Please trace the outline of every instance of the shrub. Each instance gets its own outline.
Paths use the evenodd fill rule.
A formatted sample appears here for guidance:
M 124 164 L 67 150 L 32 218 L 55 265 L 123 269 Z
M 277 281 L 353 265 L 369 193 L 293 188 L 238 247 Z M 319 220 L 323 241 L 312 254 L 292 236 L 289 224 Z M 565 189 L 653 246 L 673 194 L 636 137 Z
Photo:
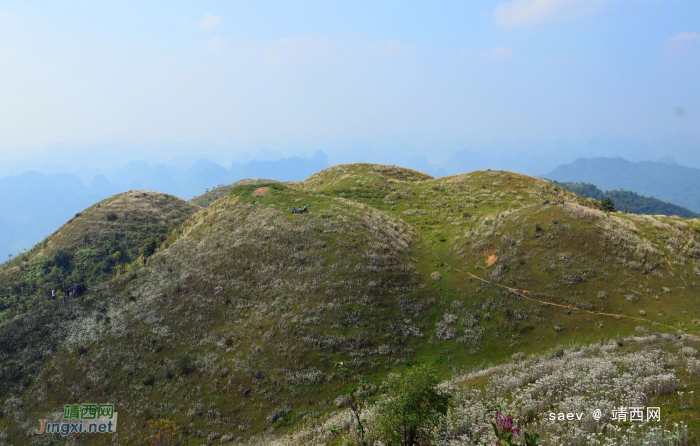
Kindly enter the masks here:
M 145 257 L 149 257 L 154 254 L 157 248 L 158 244 L 157 240 L 156 239 L 151 237 L 142 245 L 140 249 L 140 253 Z
M 69 269 L 71 260 L 71 256 L 69 252 L 63 249 L 59 249 L 54 252 L 52 257 L 53 263 L 60 268 L 65 270 Z
M 366 444 L 365 437 L 365 424 L 367 420 L 362 415 L 369 402 L 369 399 L 376 390 L 376 387 L 365 381 L 360 381 L 359 386 L 351 388 L 349 394 L 342 396 L 340 402 L 341 406 L 346 404 L 357 424 L 356 428 L 356 432 L 360 446 Z
M 190 355 L 186 354 L 180 354 L 177 359 L 177 367 L 181 375 L 186 375 L 195 371 L 196 367 L 194 361 Z
M 426 366 L 418 366 L 398 376 L 392 376 L 385 384 L 387 394 L 385 399 L 380 403 L 377 411 L 378 415 L 376 421 L 378 437 L 386 444 L 409 446 L 430 444 L 433 436 L 433 431 L 447 412 L 450 400 L 449 396 L 440 392 L 437 387 L 439 380 L 435 370 Z
M 166 419 L 158 419 L 156 420 L 148 420 L 147 424 L 150 431 L 146 444 L 150 444 L 153 446 L 161 446 L 173 444 L 180 444 L 179 440 L 181 440 L 176 423 L 174 421 Z
M 680 351 L 681 355 L 687 357 L 695 357 L 697 354 L 697 350 L 692 347 L 688 346 L 684 347 L 682 347 Z
M 117 220 L 118 218 L 117 214 L 113 212 L 111 212 L 107 214 L 106 217 L 108 221 L 113 222 Z
M 606 212 L 615 212 L 616 210 L 614 203 L 610 197 L 605 197 L 601 202 L 600 206 L 601 210 L 602 210 Z

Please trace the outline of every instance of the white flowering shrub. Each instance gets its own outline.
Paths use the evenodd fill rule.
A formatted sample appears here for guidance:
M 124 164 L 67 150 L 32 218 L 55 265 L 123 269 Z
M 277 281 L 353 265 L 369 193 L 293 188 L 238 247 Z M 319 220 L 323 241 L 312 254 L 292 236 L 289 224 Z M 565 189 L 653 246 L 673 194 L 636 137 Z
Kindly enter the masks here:
M 671 218 L 601 213 L 594 201 L 579 198 L 545 181 L 506 172 L 485 171 L 436 179 L 405 169 L 388 166 L 337 166 L 300 183 L 251 183 L 199 198 L 209 206 L 166 234 L 167 223 L 184 220 L 190 207 L 167 209 L 155 220 L 163 240 L 153 255 L 129 265 L 65 306 L 56 302 L 22 301 L 22 314 L 0 323 L 0 445 L 51 442 L 31 435 L 28 414 L 70 402 L 108 400 L 120 408 L 119 444 L 140 444 L 148 419 L 170 417 L 193 443 L 340 444 L 354 436 L 355 423 L 339 396 L 349 384 L 370 375 L 381 377 L 416 362 L 435 362 L 444 374 L 466 371 L 445 385 L 457 404 L 435 431 L 437 445 L 491 444 L 496 410 L 512 416 L 518 427 L 541 434 L 546 444 L 684 444 L 689 436 L 684 425 L 622 426 L 607 418 L 552 425 L 543 416 L 550 410 L 581 410 L 594 403 L 607 413 L 618 404 L 645 404 L 667 399 L 693 416 L 696 412 L 687 392 L 677 404 L 678 393 L 700 376 L 696 342 L 685 336 L 670 347 L 662 333 L 697 331 L 693 305 L 697 297 L 700 239 L 699 223 Z M 43 280 L 47 264 L 19 261 L 0 267 L 0 281 Z M 97 252 L 76 233 L 70 237 L 79 271 L 87 270 Z M 105 234 L 128 219 L 120 213 L 116 219 L 94 225 Z M 605 340 L 635 333 L 651 336 L 609 343 Z M 601 339 L 601 345 L 576 349 L 567 345 Z M 291 206 L 310 205 L 308 215 L 290 214 Z M 131 234 L 128 247 L 151 234 Z M 543 357 L 524 354 L 551 348 L 556 349 Z M 475 366 L 511 361 L 476 372 Z M 373 408 L 366 413 L 371 433 Z M 279 428 L 290 436 L 276 437 Z
M 678 361 L 672 354 L 652 347 L 637 351 L 621 352 L 615 343 L 565 350 L 563 355 L 531 357 L 526 360 L 470 374 L 451 380 L 447 385 L 456 391 L 458 404 L 451 416 L 451 438 L 445 445 L 494 444 L 495 439 L 491 425 L 495 411 L 512 414 L 520 425 L 530 432 L 537 432 L 543 437 L 543 444 L 590 445 L 637 444 L 642 445 L 687 444 L 687 426 L 681 425 L 670 428 L 663 424 L 635 424 L 630 427 L 612 420 L 613 409 L 620 407 L 646 406 L 656 397 L 674 392 L 681 384 L 675 372 L 669 368 Z M 582 420 L 559 422 L 547 419 L 549 413 L 583 413 Z M 484 388 L 470 387 L 462 391 L 463 385 L 485 376 L 491 377 Z M 599 421 L 591 416 L 595 409 L 600 409 L 603 415 Z

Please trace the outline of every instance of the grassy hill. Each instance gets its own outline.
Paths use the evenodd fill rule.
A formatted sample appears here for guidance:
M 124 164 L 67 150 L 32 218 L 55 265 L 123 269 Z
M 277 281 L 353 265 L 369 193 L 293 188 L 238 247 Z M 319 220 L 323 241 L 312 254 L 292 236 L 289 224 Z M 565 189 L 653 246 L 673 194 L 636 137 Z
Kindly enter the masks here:
M 5 263 L 0 266 L 0 320 L 27 309 L 51 296 L 51 289 L 63 290 L 79 283 L 90 285 L 97 284 L 111 276 L 118 264 L 125 264 L 133 261 L 140 256 L 140 249 L 148 239 L 163 240 L 168 232 L 176 228 L 200 208 L 173 196 L 149 191 L 131 191 L 105 199 L 77 214 L 53 234 L 27 252 Z
M 665 419 L 686 421 L 692 434 L 700 431 L 699 404 L 673 405 L 674 390 L 698 388 L 694 354 L 675 353 L 697 344 L 700 267 L 700 220 L 600 212 L 596 200 L 582 198 L 554 184 L 527 176 L 501 171 L 481 171 L 439 179 L 398 167 L 359 164 L 332 167 L 300 183 L 260 183 L 239 185 L 165 235 L 154 255 L 115 278 L 101 281 L 79 300 L 45 303 L 0 325 L 0 395 L 6 406 L 0 425 L 6 444 L 28 444 L 29 413 L 58 410 L 69 402 L 98 401 L 114 403 L 119 411 L 119 444 L 149 444 L 154 433 L 146 421 L 165 418 L 177 424 L 179 437 L 192 443 L 237 442 L 300 444 L 340 443 L 353 435 L 339 396 L 361 378 L 378 385 L 391 373 L 401 373 L 417 363 L 431 364 L 460 392 L 483 392 L 483 399 L 498 399 L 514 411 L 519 390 L 532 382 L 528 377 L 508 387 L 498 386 L 503 369 L 551 377 L 567 363 L 584 375 L 590 363 L 576 359 L 583 355 L 608 361 L 611 376 L 625 377 L 631 389 L 673 373 L 673 385 L 639 391 L 649 403 L 666 398 L 674 409 Z M 543 410 L 565 403 L 550 400 L 550 406 L 532 403 L 532 413 L 519 419 L 543 434 L 569 438 L 577 432 L 546 425 Z M 630 372 L 634 355 L 657 355 L 660 370 Z M 477 414 L 461 404 L 454 415 L 486 427 L 487 406 Z M 628 343 L 624 338 L 658 333 L 659 342 Z M 611 389 L 609 404 L 625 401 L 627 393 Z M 291 207 L 308 204 L 310 214 L 290 214 Z M 107 439 L 90 437 L 91 444 L 103 444 Z

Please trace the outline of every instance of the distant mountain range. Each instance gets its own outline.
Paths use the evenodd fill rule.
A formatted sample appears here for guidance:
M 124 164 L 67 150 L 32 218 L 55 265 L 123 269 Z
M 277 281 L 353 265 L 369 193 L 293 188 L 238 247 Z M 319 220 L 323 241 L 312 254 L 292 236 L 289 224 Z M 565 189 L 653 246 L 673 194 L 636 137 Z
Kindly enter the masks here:
M 291 157 L 274 160 L 252 160 L 245 163 L 234 163 L 228 168 L 207 159 L 202 159 L 183 172 L 165 164 L 154 165 L 141 161 L 133 161 L 128 164 L 117 174 L 99 181 L 106 180 L 116 185 L 121 190 L 146 189 L 167 193 L 178 196 L 186 200 L 203 193 L 207 189 L 236 182 L 241 179 L 263 177 L 283 181 L 294 181 L 303 180 L 319 170 L 329 167 L 328 156 L 320 149 L 311 158 Z
M 0 179 L 0 257 L 4 262 L 9 254 L 14 254 L 31 246 L 54 231 L 65 221 L 87 206 L 112 194 L 113 188 L 100 188 L 84 185 L 77 176 L 70 174 L 42 174 L 35 172 L 28 172 L 18 176 L 11 176 Z
M 649 161 L 633 162 L 620 158 L 591 158 L 576 160 L 573 164 L 562 165 L 542 176 L 549 179 L 561 182 L 591 183 L 604 190 L 629 190 L 645 196 L 649 196 L 681 206 L 696 212 L 700 212 L 700 169 L 685 167 L 664 162 L 653 162 Z
M 586 183 L 560 182 L 553 182 L 580 196 L 602 200 L 606 197 L 611 198 L 616 208 L 621 211 L 637 214 L 678 216 L 685 218 L 698 218 L 700 215 L 683 207 L 651 197 L 645 197 L 634 192 L 622 190 L 604 191 L 592 184 Z
M 319 149 L 311 158 L 294 157 L 280 158 L 274 153 L 261 153 L 261 158 L 234 163 L 226 167 L 207 159 L 202 159 L 183 170 L 167 164 L 152 164 L 141 160 L 133 161 L 115 173 L 107 175 L 96 173 L 81 180 L 78 175 L 32 172 L 0 178 L 0 259 L 5 260 L 8 256 L 29 248 L 55 230 L 64 222 L 89 205 L 114 194 L 126 191 L 145 189 L 171 194 L 187 200 L 223 185 L 229 185 L 244 178 L 265 178 L 281 181 L 300 181 L 330 166 L 328 155 Z M 635 213 L 669 214 L 689 217 L 688 209 L 696 213 L 700 212 L 700 169 L 679 166 L 668 160 L 635 163 L 619 158 L 579 159 L 572 164 L 559 166 L 543 177 L 556 181 L 594 184 L 601 189 L 587 196 L 598 198 L 601 193 L 610 195 L 621 210 L 631 209 Z M 463 150 L 454 154 L 444 168 L 432 166 L 424 156 L 406 159 L 405 166 L 437 176 L 486 168 L 511 170 L 533 174 L 540 168 L 549 165 L 549 161 L 521 154 L 508 157 L 478 154 Z M 675 204 L 677 208 L 649 197 L 653 197 Z M 619 192 L 621 188 L 643 196 Z
M 310 158 L 292 157 L 273 160 L 252 160 L 245 163 L 233 163 L 228 169 L 207 159 L 201 159 L 184 172 L 165 164 L 150 164 L 144 161 L 132 161 L 116 174 L 108 176 L 98 175 L 87 185 L 75 174 L 46 174 L 32 171 L 19 175 L 0 178 L 0 261 L 6 260 L 10 254 L 14 255 L 30 247 L 57 229 L 60 225 L 91 204 L 117 193 L 132 190 L 153 190 L 188 199 L 218 186 L 230 184 L 245 178 L 262 177 L 283 181 L 300 181 L 329 166 L 327 154 L 319 150 Z

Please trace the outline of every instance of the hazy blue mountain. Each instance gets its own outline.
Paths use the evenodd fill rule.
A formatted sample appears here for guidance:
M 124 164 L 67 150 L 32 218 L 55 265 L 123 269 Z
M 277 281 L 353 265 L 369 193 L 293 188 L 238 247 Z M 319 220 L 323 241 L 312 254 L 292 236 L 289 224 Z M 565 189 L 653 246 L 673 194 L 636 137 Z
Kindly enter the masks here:
M 100 195 L 107 195 L 105 196 L 113 195 L 123 190 L 120 187 L 114 183 L 110 182 L 105 176 L 100 174 L 100 175 L 95 176 L 89 184 L 89 190 L 93 193 Z
M 16 242 L 17 238 L 16 234 L 14 232 L 4 220 L 5 219 L 0 218 L 0 263 L 5 262 L 3 261 L 7 260 L 7 255 L 13 252 L 17 251 L 12 244 Z
M 129 163 L 115 175 L 110 176 L 109 181 L 117 186 L 121 191 L 137 189 L 147 189 L 171 194 L 185 199 L 189 199 L 219 185 L 229 184 L 244 178 L 263 177 L 281 181 L 288 180 L 302 180 L 318 171 L 329 167 L 328 156 L 320 149 L 312 158 L 292 157 L 273 160 L 254 160 L 243 163 L 233 163 L 229 169 L 207 159 L 201 159 L 184 171 L 165 164 L 150 164 L 144 161 L 133 161 Z M 261 155 L 268 157 L 272 157 L 276 154 L 268 150 Z
M 454 174 L 473 171 L 490 169 L 495 170 L 505 170 L 533 175 L 538 175 L 551 169 L 556 166 L 550 158 L 534 155 L 524 152 L 506 152 L 494 150 L 481 150 L 477 151 L 463 150 L 454 153 L 448 160 L 445 167 L 449 174 Z
M 153 190 L 178 196 L 182 195 L 182 187 L 174 177 L 177 175 L 177 171 L 169 168 L 164 164 L 160 164 L 154 165 L 140 160 L 130 162 L 115 175 L 110 178 L 111 182 L 132 190 L 137 189 Z
M 318 171 L 329 167 L 328 158 L 324 151 L 318 150 L 312 158 L 308 159 L 297 157 L 291 157 L 273 161 L 271 160 L 260 161 L 256 160 L 243 164 L 233 164 L 230 169 L 233 174 L 233 180 L 235 181 L 246 178 L 267 178 L 282 181 L 297 181 L 305 179 L 312 175 Z
M 552 180 L 563 182 L 581 182 L 594 184 L 602 189 L 611 190 L 624 189 L 679 205 L 696 212 L 700 212 L 700 169 L 686 167 L 659 162 L 646 161 L 640 162 L 633 162 L 620 158 L 590 158 L 576 160 L 574 163 L 560 166 L 543 176 Z
M 253 160 L 264 161 L 274 161 L 279 160 L 284 158 L 284 155 L 278 151 L 265 147 L 263 147 L 253 155 Z
M 43 174 L 31 171 L 17 176 L 10 176 L 0 179 L 0 259 L 5 260 L 9 254 L 15 254 L 19 251 L 30 247 L 54 231 L 78 212 L 88 206 L 113 194 L 115 187 L 86 187 L 77 176 L 70 174 Z
M 234 182 L 231 170 L 226 168 L 207 159 L 201 159 L 181 175 L 180 181 L 183 192 L 182 198 L 189 198 L 200 194 L 206 190 L 217 186 Z
M 664 156 L 660 158 L 655 162 L 671 165 L 682 165 L 673 158 L 668 156 Z
M 602 200 L 606 197 L 610 197 L 618 210 L 636 214 L 677 216 L 685 218 L 699 218 L 700 214 L 694 212 L 680 206 L 653 198 L 640 195 L 634 192 L 622 190 L 604 191 L 592 184 L 588 183 L 558 182 L 554 180 L 554 183 L 559 185 L 570 191 L 582 196 Z
M 245 178 L 265 177 L 275 180 L 302 180 L 329 166 L 327 154 L 319 150 L 312 158 L 293 157 L 271 160 L 255 160 L 244 163 L 234 163 L 229 169 L 206 159 L 201 159 L 184 171 L 167 164 L 151 164 L 142 160 L 132 161 L 109 177 L 98 173 L 87 185 L 75 174 L 43 173 L 32 171 L 16 176 L 10 176 L 0 179 L 0 261 L 6 260 L 8 256 L 29 248 L 54 231 L 78 212 L 100 200 L 120 192 L 142 189 L 158 191 L 189 199 L 217 186 L 232 183 Z M 267 150 L 261 156 L 274 159 L 277 153 Z M 48 171 L 61 171 L 62 166 L 48 165 Z
M 421 172 L 426 173 L 434 177 L 438 178 L 447 175 L 447 170 L 441 167 L 437 167 L 431 164 L 426 157 L 412 157 L 401 167 L 405 167 Z

